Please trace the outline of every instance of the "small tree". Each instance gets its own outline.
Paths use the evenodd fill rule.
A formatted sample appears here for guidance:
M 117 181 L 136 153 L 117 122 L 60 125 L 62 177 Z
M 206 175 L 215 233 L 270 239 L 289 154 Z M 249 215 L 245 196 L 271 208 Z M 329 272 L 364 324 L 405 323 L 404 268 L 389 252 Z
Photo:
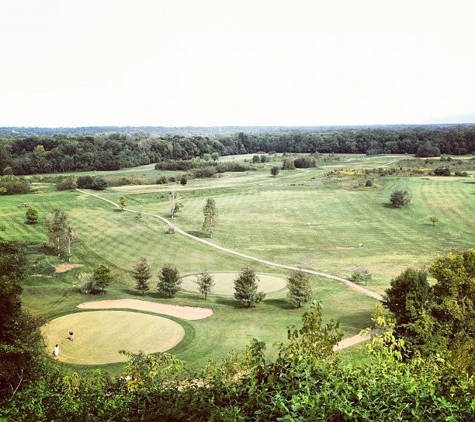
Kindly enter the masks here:
M 215 162 L 219 160 L 219 153 L 217 152 L 213 152 L 211 155 L 212 160 Z
M 432 216 L 428 219 L 432 222 L 432 224 L 434 227 L 435 225 L 439 220 L 440 219 L 436 216 Z
M 78 280 L 76 284 L 80 292 L 84 294 L 88 294 L 92 292 L 94 287 L 94 283 L 93 274 L 89 273 L 82 273 L 78 276 Z
M 187 184 L 187 177 L 186 175 L 182 175 L 180 179 L 180 183 L 183 187 L 184 186 Z
M 235 299 L 244 304 L 249 308 L 255 303 L 261 302 L 265 297 L 265 292 L 257 292 L 258 285 L 260 281 L 256 274 L 254 270 L 248 267 L 244 267 L 241 271 L 238 276 L 234 281 L 234 285 L 235 291 L 234 295 Z
M 393 206 L 397 208 L 410 204 L 412 199 L 410 191 L 408 188 L 404 188 L 406 189 L 393 191 L 390 197 L 390 201 Z
M 287 295 L 287 299 L 290 303 L 296 307 L 301 307 L 301 304 L 309 301 L 312 297 L 313 293 L 310 284 L 310 279 L 309 275 L 305 273 L 301 270 L 295 270 L 288 279 L 287 284 L 288 291 Z
M 61 256 L 61 252 L 63 245 L 67 239 L 68 232 L 69 226 L 67 213 L 56 207 L 52 209 L 50 217 L 46 221 L 47 235 L 50 243 L 54 245 L 58 256 Z
M 206 271 L 204 271 L 199 273 L 196 277 L 195 283 L 198 285 L 199 292 L 204 295 L 205 300 L 207 299 L 207 295 L 211 293 L 212 289 L 215 284 L 214 280 L 212 275 Z
M 214 230 L 217 223 L 218 213 L 216 206 L 215 200 L 212 198 L 208 198 L 206 203 L 203 209 L 204 219 L 202 230 L 207 231 L 212 239 Z
M 125 197 L 121 196 L 118 200 L 118 204 L 122 211 L 128 206 L 127 201 Z
M 147 262 L 146 258 L 142 258 L 134 267 L 132 275 L 136 282 L 136 289 L 143 295 L 150 289 L 149 284 L 149 280 L 152 276 L 150 267 Z
M 179 202 L 178 197 L 178 193 L 176 192 L 171 191 L 170 194 L 170 212 L 171 218 L 174 218 L 176 214 L 183 206 L 181 202 Z
M 364 267 L 356 267 L 353 272 L 350 278 L 350 280 L 357 284 L 366 286 L 371 280 L 372 276 L 369 271 L 368 268 Z
M 170 263 L 168 263 L 163 266 L 158 275 L 159 281 L 157 285 L 158 291 L 163 294 L 164 294 L 170 298 L 174 296 L 180 289 L 180 286 L 183 280 L 180 278 L 178 269 Z
M 29 207 L 25 213 L 26 221 L 27 224 L 36 224 L 38 220 L 39 216 L 39 213 L 37 209 L 33 207 Z
M 113 279 L 110 268 L 102 264 L 93 269 L 93 275 L 94 287 L 100 288 L 104 294 L 105 292 L 105 288 L 109 286 Z
M 279 167 L 275 166 L 273 166 L 270 171 L 272 176 L 276 177 L 279 173 Z

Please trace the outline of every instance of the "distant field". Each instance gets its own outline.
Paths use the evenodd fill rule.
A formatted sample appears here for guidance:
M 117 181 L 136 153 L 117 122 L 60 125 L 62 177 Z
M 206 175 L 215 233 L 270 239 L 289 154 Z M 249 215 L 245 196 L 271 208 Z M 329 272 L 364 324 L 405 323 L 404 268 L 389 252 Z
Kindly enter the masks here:
M 334 168 L 365 169 L 396 166 L 401 157 L 389 156 L 366 157 L 360 156 L 344 156 L 339 162 L 323 163 L 316 168 L 280 172 L 277 177 L 270 176 L 271 163 L 255 172 L 223 175 L 214 179 L 190 180 L 184 188 L 178 184 L 121 187 L 93 193 L 116 202 L 120 196 L 126 196 L 129 210 L 144 212 L 142 218 L 131 212 L 122 212 L 109 203 L 78 192 L 56 192 L 46 185 L 38 185 L 38 194 L 3 196 L 0 202 L 0 221 L 5 228 L 0 237 L 37 243 L 31 259 L 39 269 L 60 263 L 54 255 L 45 255 L 42 246 L 46 239 L 44 222 L 54 205 L 68 212 L 72 228 L 80 235 L 73 251 L 73 262 L 84 265 L 63 274 L 30 277 L 24 291 L 23 302 L 33 313 L 51 319 L 66 315 L 85 299 L 73 287 L 79 273 L 90 272 L 98 262 L 112 267 L 115 279 L 107 294 L 107 298 L 135 297 L 134 284 L 130 272 L 141 257 L 146 257 L 154 272 L 152 290 L 145 296 L 148 300 L 203 307 L 204 299 L 195 292 L 181 292 L 173 299 L 161 299 L 156 292 L 157 272 L 164 263 L 170 262 L 177 266 L 182 276 L 190 276 L 204 270 L 216 273 L 237 273 L 244 265 L 250 265 L 261 273 L 285 279 L 290 272 L 253 262 L 209 247 L 178 234 L 164 234 L 164 221 L 146 214 L 155 214 L 169 219 L 169 190 L 177 190 L 184 207 L 172 222 L 194 236 L 208 238 L 201 230 L 203 218 L 202 209 L 207 197 L 215 198 L 219 214 L 219 220 L 212 243 L 272 262 L 324 272 L 347 278 L 356 266 L 367 266 L 373 275 L 373 281 L 366 287 L 382 294 L 392 278 L 408 266 L 428 265 L 435 256 L 453 248 L 465 249 L 473 246 L 475 231 L 475 184 L 473 178 L 404 177 L 371 175 L 359 180 L 373 179 L 373 188 L 350 188 L 357 177 L 328 178 L 326 173 Z M 266 300 L 254 308 L 244 310 L 228 295 L 221 293 L 209 298 L 205 303 L 215 311 L 211 320 L 189 322 L 187 340 L 174 347 L 173 352 L 196 365 L 204 364 L 209 357 L 219 358 L 224 352 L 247 345 L 253 336 L 266 341 L 271 353 L 273 341 L 285 339 L 287 324 L 297 324 L 304 309 L 293 309 L 285 301 L 285 289 L 268 294 Z M 352 335 L 368 325 L 376 301 L 353 291 L 338 282 L 318 277 L 311 277 L 315 298 L 323 302 L 325 319 L 338 318 L 346 335 Z M 389 207 L 389 197 L 393 189 L 410 188 L 414 204 L 400 209 Z M 24 201 L 40 210 L 40 222 L 32 227 L 24 223 L 25 209 L 17 206 Z M 155 175 L 152 165 L 113 174 L 131 173 Z M 434 227 L 428 218 L 433 215 L 440 219 Z

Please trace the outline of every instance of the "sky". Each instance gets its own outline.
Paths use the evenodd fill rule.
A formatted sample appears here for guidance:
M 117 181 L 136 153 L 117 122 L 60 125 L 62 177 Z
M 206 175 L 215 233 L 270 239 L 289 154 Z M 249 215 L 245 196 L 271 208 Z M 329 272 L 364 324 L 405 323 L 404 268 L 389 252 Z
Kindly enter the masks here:
M 475 123 L 475 24 L 475 3 L 471 0 L 432 1 L 412 0 L 307 0 L 171 0 L 167 2 L 147 0 L 3 0 L 0 5 L 0 126 L 41 127 L 124 126 L 294 126 L 459 123 Z

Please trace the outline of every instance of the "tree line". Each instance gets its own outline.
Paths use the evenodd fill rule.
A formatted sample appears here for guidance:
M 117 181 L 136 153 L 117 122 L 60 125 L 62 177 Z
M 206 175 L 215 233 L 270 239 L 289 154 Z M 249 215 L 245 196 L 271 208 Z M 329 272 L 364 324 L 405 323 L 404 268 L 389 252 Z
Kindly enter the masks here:
M 41 173 L 60 173 L 80 171 L 107 170 L 114 170 L 170 160 L 190 160 L 197 157 L 212 156 L 214 161 L 219 156 L 262 153 L 316 153 L 403 154 L 415 154 L 422 157 L 471 154 L 475 152 L 475 125 L 450 125 L 448 126 L 412 126 L 377 128 L 339 128 L 317 131 L 293 129 L 283 129 L 265 132 L 211 134 L 207 136 L 182 134 L 156 135 L 145 132 L 81 134 L 66 134 L 62 133 L 31 135 L 12 134 L 0 136 L 0 175 L 23 175 Z

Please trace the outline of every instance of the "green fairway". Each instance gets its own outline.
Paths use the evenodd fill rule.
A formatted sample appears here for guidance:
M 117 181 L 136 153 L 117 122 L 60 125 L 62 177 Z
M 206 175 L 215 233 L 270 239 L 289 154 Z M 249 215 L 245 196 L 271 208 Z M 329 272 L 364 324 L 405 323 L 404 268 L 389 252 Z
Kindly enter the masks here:
M 356 267 L 366 266 L 374 278 L 366 288 L 382 295 L 392 279 L 409 266 L 427 266 L 437 256 L 452 248 L 465 249 L 472 247 L 475 236 L 475 202 L 473 178 L 448 177 L 380 175 L 381 169 L 400 168 L 399 159 L 411 157 L 383 156 L 367 157 L 359 156 L 341 156 L 340 161 L 327 163 L 309 169 L 283 170 L 274 178 L 269 173 L 272 162 L 257 171 L 223 174 L 215 178 L 189 180 L 185 187 L 179 184 L 127 186 L 83 193 L 72 191 L 57 192 L 49 184 L 35 185 L 36 194 L 3 196 L 0 205 L 1 238 L 29 242 L 30 274 L 24 286 L 23 302 L 28 310 L 51 321 L 77 311 L 76 306 L 85 301 L 101 299 L 79 294 L 75 284 L 80 273 L 90 273 L 97 264 L 105 264 L 111 268 L 114 279 L 106 294 L 107 299 L 138 298 L 131 270 L 142 257 L 146 258 L 152 270 L 151 289 L 141 299 L 177 305 L 210 307 L 214 315 L 208 319 L 189 322 L 187 336 L 172 349 L 176 355 L 199 367 L 210 358 L 218 359 L 230 350 L 243 348 L 254 337 L 268 344 L 268 351 L 272 354 L 274 341 L 284 341 L 288 325 L 297 324 L 306 307 L 294 310 L 286 300 L 285 281 L 291 272 L 220 250 L 179 233 L 166 235 L 164 218 L 170 220 L 169 191 L 177 191 L 183 206 L 172 223 L 198 238 L 249 256 L 279 264 L 349 278 Z M 322 301 L 325 319 L 337 319 L 347 337 L 370 325 L 376 300 L 362 295 L 336 280 L 311 276 L 314 299 Z M 62 261 L 43 245 L 47 242 L 45 221 L 54 206 L 66 211 L 79 240 L 73 245 L 72 263 L 80 266 L 64 273 L 54 273 L 54 268 Z M 233 299 L 233 279 L 244 266 L 251 266 L 261 277 L 260 290 L 268 291 L 265 300 L 253 308 L 245 309 Z M 156 288 L 158 271 L 166 262 L 175 265 L 184 279 L 183 290 L 171 300 L 159 295 Z M 212 239 L 202 232 L 203 208 L 207 198 L 214 198 L 220 216 Z M 216 275 L 215 292 L 205 300 L 196 290 L 195 275 L 204 270 Z M 411 205 L 397 209 L 389 205 L 390 192 L 408 187 L 414 197 Z M 18 206 L 25 202 L 38 209 L 40 218 L 36 225 L 25 224 L 25 208 Z M 157 177 L 151 165 L 107 174 L 137 173 L 151 180 Z M 105 199 L 116 202 L 123 195 L 129 203 L 124 213 Z M 439 220 L 434 226 L 428 219 L 436 215 Z M 342 169 L 338 175 L 328 176 L 329 171 Z M 367 179 L 373 180 L 373 187 L 364 187 Z
M 119 311 L 92 311 L 71 314 L 55 319 L 46 324 L 42 330 L 46 345 L 46 349 L 50 354 L 56 344 L 60 345 L 60 353 L 59 358 L 60 362 L 89 365 L 103 364 L 126 361 L 126 357 L 118 352 L 124 350 L 137 353 L 142 350 L 146 353 L 164 352 L 177 345 L 184 338 L 185 330 L 178 323 L 166 318 L 142 313 Z M 69 331 L 74 331 L 74 341 L 69 340 Z

